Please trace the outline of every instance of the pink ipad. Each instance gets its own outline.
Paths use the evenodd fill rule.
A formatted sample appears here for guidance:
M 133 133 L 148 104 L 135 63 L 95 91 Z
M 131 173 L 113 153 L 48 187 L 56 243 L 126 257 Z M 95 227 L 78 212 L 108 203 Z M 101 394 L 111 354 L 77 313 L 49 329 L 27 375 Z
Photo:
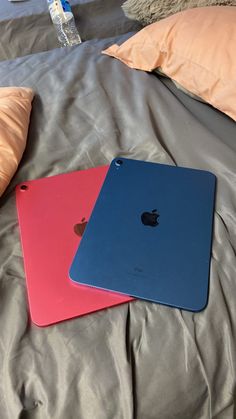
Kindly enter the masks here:
M 39 326 L 45 326 L 130 301 L 133 299 L 124 295 L 99 290 L 81 285 L 75 284 L 69 279 L 68 272 L 82 235 L 109 167 L 99 167 L 26 182 L 16 186 L 16 199 L 22 246 L 30 312 L 32 321 Z

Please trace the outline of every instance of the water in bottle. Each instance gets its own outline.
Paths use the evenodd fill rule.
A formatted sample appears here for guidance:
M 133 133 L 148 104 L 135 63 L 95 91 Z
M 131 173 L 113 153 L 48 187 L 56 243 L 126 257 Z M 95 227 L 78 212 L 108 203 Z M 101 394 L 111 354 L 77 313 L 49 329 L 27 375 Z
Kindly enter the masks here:
M 56 30 L 59 41 L 62 46 L 70 46 L 82 43 L 81 42 L 81 39 L 77 29 L 71 7 L 68 0 L 47 0 L 52 21 Z

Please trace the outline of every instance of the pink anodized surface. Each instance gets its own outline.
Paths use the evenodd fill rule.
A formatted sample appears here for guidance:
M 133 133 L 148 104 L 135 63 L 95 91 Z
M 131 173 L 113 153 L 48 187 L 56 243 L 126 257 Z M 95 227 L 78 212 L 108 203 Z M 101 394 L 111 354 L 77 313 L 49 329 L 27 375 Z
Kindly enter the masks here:
M 68 272 L 71 262 L 79 244 L 84 224 L 89 218 L 107 172 L 108 166 L 99 167 L 25 182 L 16 187 L 16 199 L 23 255 L 30 312 L 32 321 L 39 326 L 45 326 L 130 301 L 131 297 L 75 284 L 69 279 Z

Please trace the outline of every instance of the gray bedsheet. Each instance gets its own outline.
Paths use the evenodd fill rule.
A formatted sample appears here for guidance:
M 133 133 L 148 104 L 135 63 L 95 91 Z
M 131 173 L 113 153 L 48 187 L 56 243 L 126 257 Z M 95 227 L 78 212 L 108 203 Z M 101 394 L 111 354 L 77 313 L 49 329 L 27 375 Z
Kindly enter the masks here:
M 18 171 L 0 202 L 0 419 L 179 419 L 235 419 L 236 335 L 236 265 L 235 261 L 236 241 L 235 215 L 236 203 L 236 127 L 233 121 L 208 105 L 196 101 L 179 92 L 170 81 L 139 71 L 131 70 L 118 61 L 100 53 L 107 45 L 124 40 L 124 37 L 86 42 L 80 46 L 55 50 L 0 63 L 0 79 L 2 85 L 17 85 L 34 87 L 36 94 L 34 101 L 27 146 L 22 162 Z M 157 162 L 205 169 L 214 172 L 218 179 L 217 188 L 211 268 L 209 302 L 206 310 L 196 314 L 142 301 L 137 301 L 46 328 L 39 328 L 29 323 L 25 281 L 14 195 L 15 185 L 22 181 L 107 164 L 117 155 Z
M 5 60 L 33 53 L 50 50 L 59 47 L 55 31 L 48 12 L 47 0 L 30 0 L 12 3 L 7 0 L 1 0 L 0 25 L 0 60 Z M 78 29 L 83 41 L 96 38 L 104 38 L 121 34 L 140 28 L 139 24 L 126 18 L 121 8 L 122 0 L 70 0 Z

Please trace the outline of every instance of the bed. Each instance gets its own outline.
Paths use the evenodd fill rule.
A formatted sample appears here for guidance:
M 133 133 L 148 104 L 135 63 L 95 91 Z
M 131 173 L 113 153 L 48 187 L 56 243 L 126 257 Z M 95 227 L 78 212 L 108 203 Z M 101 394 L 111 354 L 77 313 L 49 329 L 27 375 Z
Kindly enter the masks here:
M 26 149 L 17 172 L 0 200 L 0 293 L 1 297 L 0 320 L 0 419 L 172 419 L 235 419 L 236 335 L 236 265 L 235 261 L 236 241 L 235 229 L 236 187 L 236 126 L 232 119 L 207 104 L 193 99 L 178 89 L 169 78 L 130 69 L 119 61 L 102 54 L 102 50 L 115 43 L 121 43 L 132 36 L 138 25 L 124 17 L 120 9 L 120 2 L 82 1 L 78 10 L 88 10 L 81 19 L 82 35 L 86 42 L 71 48 L 55 48 L 54 44 L 47 44 L 47 35 L 43 46 L 39 44 L 27 47 L 33 50 L 22 50 L 18 44 L 0 63 L 1 86 L 31 86 L 35 92 Z M 191 313 L 139 300 L 44 328 L 33 325 L 29 318 L 23 263 L 15 201 L 15 186 L 22 181 L 108 164 L 117 155 L 131 158 L 210 170 L 217 175 L 217 187 L 211 267 L 209 301 L 206 309 L 199 313 Z M 43 6 L 38 12 L 48 19 Z M 15 16 L 12 22 L 13 26 L 22 19 Z M 34 31 L 35 37 L 39 37 L 38 25 Z M 28 8 L 22 2 L 22 14 Z
M 12 3 L 7 0 L 3 0 L 1 7 L 0 24 L 0 60 L 12 59 L 17 57 L 48 50 L 58 48 L 59 44 L 48 11 L 47 0 L 29 0 L 25 2 Z M 92 1 L 86 0 L 71 0 L 70 2 L 82 40 L 87 40 L 97 38 L 104 38 L 121 34 L 134 30 L 140 29 L 141 25 L 125 17 L 121 8 L 122 0 L 113 0 L 105 2 L 101 0 Z

